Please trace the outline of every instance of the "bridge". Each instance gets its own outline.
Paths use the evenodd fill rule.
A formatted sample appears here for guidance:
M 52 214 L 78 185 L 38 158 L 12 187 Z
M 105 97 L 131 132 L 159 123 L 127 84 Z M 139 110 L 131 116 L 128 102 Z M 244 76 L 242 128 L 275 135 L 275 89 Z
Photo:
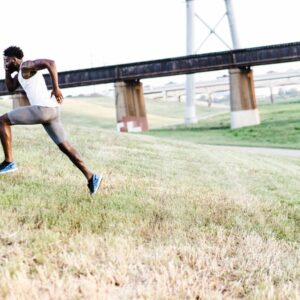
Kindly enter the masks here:
M 251 102 L 254 85 L 252 76 L 251 67 L 261 65 L 300 61 L 300 42 L 289 43 L 225 51 L 212 53 L 192 55 L 148 61 L 93 68 L 59 72 L 59 84 L 61 88 L 66 88 L 99 84 L 110 83 L 115 83 L 117 102 L 117 117 L 120 131 L 131 131 L 125 123 L 131 123 L 131 128 L 136 127 L 142 130 L 147 130 L 147 122 L 143 96 L 143 89 L 140 79 L 205 72 L 225 69 L 242 71 L 237 74 L 246 88 L 246 92 L 251 94 Z M 4 80 L 0 80 L 0 96 L 9 95 Z M 45 75 L 46 81 L 49 89 L 51 86 L 49 75 Z M 239 109 L 247 109 L 247 104 L 241 103 Z
M 277 72 L 258 75 L 254 77 L 255 88 L 267 88 L 270 90 L 270 94 L 271 102 L 275 101 L 273 100 L 273 89 L 277 87 L 289 86 L 296 85 L 300 85 L 300 72 L 295 72 L 291 72 L 277 73 Z M 182 97 L 186 95 L 185 86 L 183 83 L 173 83 L 162 86 L 150 87 L 145 87 L 144 91 L 144 95 L 156 99 L 161 98 L 166 100 L 170 97 L 180 102 Z M 208 94 L 210 99 L 212 94 L 229 91 L 230 87 L 230 80 L 229 76 L 225 76 L 212 80 L 204 81 L 200 81 L 195 83 L 195 94 Z
M 253 66 L 291 62 L 300 60 L 300 42 L 291 43 L 249 48 L 219 52 L 186 56 L 156 60 L 116 65 L 100 67 L 59 72 L 59 83 L 61 88 L 66 88 L 99 84 L 110 83 L 125 81 L 136 81 L 147 78 L 188 74 L 226 69 L 231 69 L 238 68 L 246 70 Z M 9 95 L 4 80 L 0 80 L 0 95 Z M 46 81 L 49 88 L 51 87 L 51 83 L 49 75 L 45 75 Z

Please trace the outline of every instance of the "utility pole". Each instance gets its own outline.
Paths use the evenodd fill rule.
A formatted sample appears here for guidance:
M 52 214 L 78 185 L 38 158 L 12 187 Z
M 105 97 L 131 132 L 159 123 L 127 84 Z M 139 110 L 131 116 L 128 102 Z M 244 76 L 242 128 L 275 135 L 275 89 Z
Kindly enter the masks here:
M 240 48 L 239 39 L 238 41 L 238 36 L 236 28 L 235 14 L 234 13 L 232 2 L 231 0 L 225 0 L 226 7 L 227 11 L 228 20 L 231 34 L 233 48 L 236 49 Z
M 191 124 L 197 122 L 196 113 L 196 109 L 194 101 L 195 89 L 194 76 L 195 75 L 191 74 L 186 76 L 186 91 L 185 114 L 185 124 Z M 195 17 L 194 12 L 194 0 L 186 0 L 186 51 L 188 56 L 194 54 L 194 21 Z

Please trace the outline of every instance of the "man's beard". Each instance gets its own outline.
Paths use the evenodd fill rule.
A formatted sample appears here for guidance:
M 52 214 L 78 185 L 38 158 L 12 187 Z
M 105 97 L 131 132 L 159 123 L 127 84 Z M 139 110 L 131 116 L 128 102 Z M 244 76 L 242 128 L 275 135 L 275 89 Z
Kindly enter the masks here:
M 9 64 L 7 68 L 10 73 L 12 73 L 16 71 L 18 71 L 18 70 L 17 66 L 13 65 L 14 64 Z

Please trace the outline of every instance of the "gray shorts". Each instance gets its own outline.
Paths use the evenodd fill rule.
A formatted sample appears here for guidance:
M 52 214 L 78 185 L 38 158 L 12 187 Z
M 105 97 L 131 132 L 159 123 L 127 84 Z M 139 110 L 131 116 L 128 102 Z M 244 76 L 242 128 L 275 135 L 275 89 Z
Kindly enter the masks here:
M 55 143 L 59 144 L 66 141 L 66 135 L 63 128 L 62 124 L 60 120 L 60 112 L 58 107 L 29 106 L 24 106 L 16 108 L 8 113 L 8 117 L 12 125 L 25 125 L 42 124 L 48 134 Z

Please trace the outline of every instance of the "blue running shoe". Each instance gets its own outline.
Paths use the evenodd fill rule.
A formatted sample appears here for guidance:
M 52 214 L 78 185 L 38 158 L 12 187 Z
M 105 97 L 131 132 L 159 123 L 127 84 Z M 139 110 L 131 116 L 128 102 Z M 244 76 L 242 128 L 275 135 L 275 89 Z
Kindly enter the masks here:
M 4 162 L 0 164 L 0 174 L 5 174 L 7 173 L 16 171 L 18 169 L 17 166 L 15 162 L 9 162 L 11 163 L 5 162 Z
M 101 184 L 102 178 L 102 176 L 100 175 L 98 176 L 97 174 L 93 174 L 92 178 L 88 181 L 88 187 L 90 191 L 91 194 L 95 194 L 99 188 Z

